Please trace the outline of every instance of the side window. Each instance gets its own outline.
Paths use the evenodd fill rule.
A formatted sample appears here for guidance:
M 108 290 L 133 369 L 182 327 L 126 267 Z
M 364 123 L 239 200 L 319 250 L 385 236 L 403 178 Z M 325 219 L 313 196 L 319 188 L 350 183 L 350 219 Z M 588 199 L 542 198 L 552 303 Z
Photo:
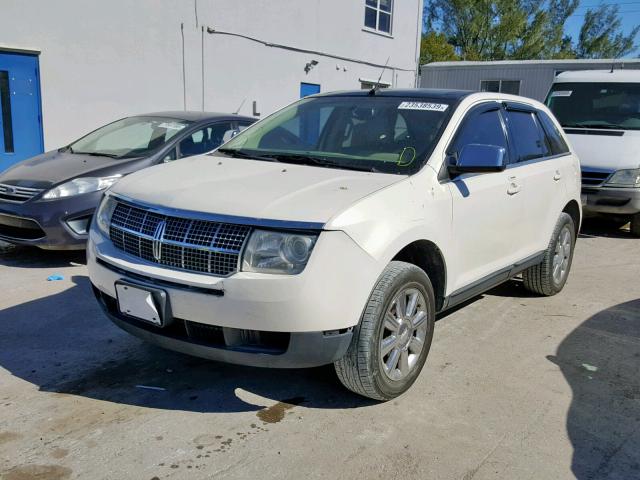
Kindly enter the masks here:
M 492 145 L 505 148 L 508 153 L 508 146 L 500 116 L 499 110 L 495 109 L 474 115 L 464 122 L 448 152 L 450 154 L 458 154 L 465 145 L 474 144 L 479 144 Z
M 237 132 L 235 124 L 231 122 L 221 122 L 213 125 L 209 128 L 209 133 L 210 137 L 209 140 L 208 151 L 212 150 L 218 147 L 222 144 L 231 139 Z
M 177 155 L 176 148 L 172 148 L 169 152 L 168 151 L 162 159 L 162 163 L 167 163 L 177 159 Z
M 538 111 L 538 118 L 540 121 L 546 134 L 552 155 L 558 155 L 568 153 L 569 149 L 562 135 L 550 117 L 544 111 Z
M 547 154 L 547 148 L 540 128 L 536 121 L 533 113 L 525 111 L 509 110 L 507 116 L 510 131 L 517 155 L 517 161 L 522 162 L 543 157 Z
M 391 34 L 392 28 L 392 0 L 365 0 L 365 13 L 364 26 L 369 29 L 376 30 L 387 34 Z
M 229 122 L 221 122 L 206 127 L 190 134 L 179 143 L 179 158 L 183 158 L 208 152 L 216 148 L 223 143 L 225 135 L 228 131 L 233 131 L 233 125 Z

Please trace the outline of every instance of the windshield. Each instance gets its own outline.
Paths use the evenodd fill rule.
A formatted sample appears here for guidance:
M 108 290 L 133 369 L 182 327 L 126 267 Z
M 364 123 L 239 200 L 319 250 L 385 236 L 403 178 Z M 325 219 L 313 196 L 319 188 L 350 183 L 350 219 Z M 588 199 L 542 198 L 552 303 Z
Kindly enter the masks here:
M 373 96 L 340 96 L 307 98 L 287 107 L 238 135 L 217 151 L 222 154 L 268 161 L 305 164 L 325 167 L 402 174 L 410 174 L 418 171 L 430 154 L 440 135 L 451 106 L 438 100 Z
M 100 128 L 71 144 L 70 149 L 71 153 L 105 156 L 117 158 L 127 158 L 143 156 L 147 155 L 161 147 L 175 135 L 190 124 L 190 122 L 171 118 L 138 116 L 122 119 Z
M 552 88 L 546 102 L 563 127 L 574 127 L 633 130 L 640 130 L 640 84 L 636 83 L 555 83 Z

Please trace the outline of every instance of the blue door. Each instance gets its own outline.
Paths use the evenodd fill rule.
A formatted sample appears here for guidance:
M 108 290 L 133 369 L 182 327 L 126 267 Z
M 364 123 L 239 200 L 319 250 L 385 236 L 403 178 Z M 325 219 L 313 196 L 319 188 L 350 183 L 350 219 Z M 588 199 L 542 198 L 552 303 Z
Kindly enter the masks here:
M 43 138 L 41 120 L 39 74 L 38 60 L 37 56 L 14 53 L 0 53 L 0 173 L 15 163 L 43 152 Z
M 315 94 L 320 93 L 320 84 L 302 83 L 300 85 L 300 98 L 303 98 L 307 96 Z

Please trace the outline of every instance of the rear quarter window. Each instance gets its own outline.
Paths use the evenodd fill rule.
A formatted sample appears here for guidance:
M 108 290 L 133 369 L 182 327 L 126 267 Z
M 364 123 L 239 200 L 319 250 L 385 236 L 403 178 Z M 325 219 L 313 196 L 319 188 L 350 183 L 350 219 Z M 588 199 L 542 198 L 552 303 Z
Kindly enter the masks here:
M 569 153 L 569 148 L 555 122 L 543 111 L 538 111 L 538 118 L 542 125 L 545 134 L 546 134 L 552 155 L 559 155 Z

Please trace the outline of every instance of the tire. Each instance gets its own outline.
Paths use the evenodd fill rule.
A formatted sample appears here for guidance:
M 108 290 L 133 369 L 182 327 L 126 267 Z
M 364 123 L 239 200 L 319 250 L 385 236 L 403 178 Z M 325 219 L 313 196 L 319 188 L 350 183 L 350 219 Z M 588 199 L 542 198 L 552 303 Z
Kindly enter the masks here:
M 365 397 L 385 401 L 395 398 L 410 388 L 422 370 L 432 342 L 435 319 L 435 301 L 433 288 L 427 274 L 421 269 L 412 264 L 392 260 L 384 270 L 373 289 L 359 324 L 355 329 L 352 342 L 345 356 L 334 363 L 336 374 L 343 385 L 350 390 Z M 406 304 L 404 311 L 408 311 L 414 302 L 416 307 L 400 319 L 396 317 L 398 305 Z M 392 365 L 397 358 L 397 367 Z M 383 347 L 382 340 L 386 341 Z M 395 330 L 387 327 L 393 326 Z
M 544 296 L 552 296 L 560 292 L 563 288 L 568 277 L 572 262 L 575 244 L 576 235 L 574 222 L 568 214 L 563 212 L 560 216 L 556 225 L 542 262 L 529 268 L 523 272 L 524 287 L 531 292 Z M 557 274 L 558 263 L 554 264 L 554 258 L 557 263 L 561 260 L 560 267 L 560 275 Z M 568 241 L 569 251 L 567 256 L 566 247 Z
M 640 213 L 639 213 L 632 216 L 630 224 L 630 231 L 632 235 L 636 237 L 640 237 Z

